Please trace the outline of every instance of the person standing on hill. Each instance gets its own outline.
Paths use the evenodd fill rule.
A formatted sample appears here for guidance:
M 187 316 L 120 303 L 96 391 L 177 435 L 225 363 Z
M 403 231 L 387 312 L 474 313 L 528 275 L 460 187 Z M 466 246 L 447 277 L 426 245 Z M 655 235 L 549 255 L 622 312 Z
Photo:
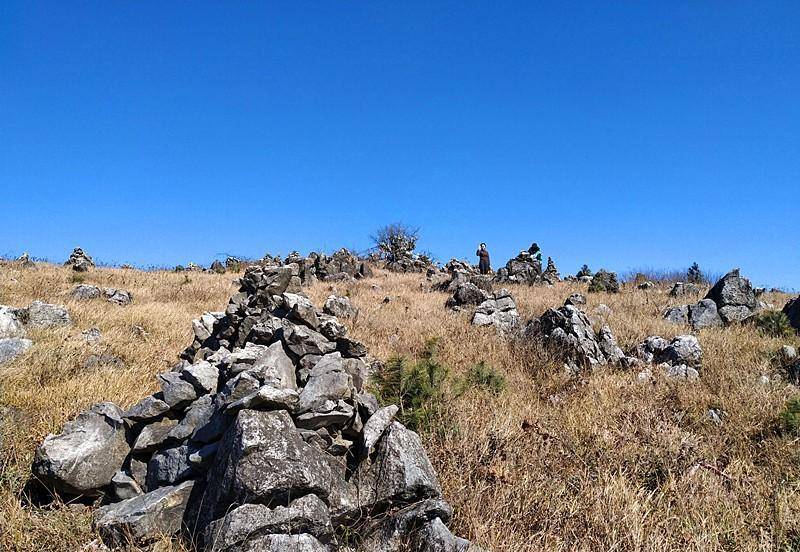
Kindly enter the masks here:
M 481 243 L 476 253 L 479 258 L 479 270 L 482 275 L 488 274 L 491 269 L 490 264 L 490 260 L 489 253 L 486 247 L 486 243 Z

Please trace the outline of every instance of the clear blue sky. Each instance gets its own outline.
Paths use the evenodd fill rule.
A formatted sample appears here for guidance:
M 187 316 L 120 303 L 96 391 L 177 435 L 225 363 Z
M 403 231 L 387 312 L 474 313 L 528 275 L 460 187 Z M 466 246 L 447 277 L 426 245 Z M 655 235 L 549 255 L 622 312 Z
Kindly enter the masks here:
M 105 262 L 169 265 L 191 261 L 208 263 L 216 256 L 369 247 L 369 234 L 384 222 L 401 221 L 421 227 L 421 246 L 445 261 L 452 256 L 473 258 L 477 242 L 488 242 L 495 267 L 535 240 L 566 274 L 586 262 L 593 268 L 684 267 L 694 261 L 716 272 L 738 266 L 757 283 L 800 288 L 800 2 L 190 2 L 5 2 L 0 5 L 0 255 L 23 252 L 62 261 L 76 244 Z

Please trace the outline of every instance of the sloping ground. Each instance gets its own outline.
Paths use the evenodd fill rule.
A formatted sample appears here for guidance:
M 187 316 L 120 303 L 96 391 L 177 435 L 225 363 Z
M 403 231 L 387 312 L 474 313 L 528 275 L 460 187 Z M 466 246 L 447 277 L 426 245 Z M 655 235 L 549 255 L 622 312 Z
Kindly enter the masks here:
M 775 369 L 771 361 L 783 344 L 800 345 L 800 340 L 768 339 L 749 326 L 707 329 L 697 332 L 705 354 L 699 382 L 676 382 L 657 375 L 653 382 L 639 382 L 635 373 L 607 366 L 576 381 L 537 347 L 512 347 L 488 329 L 469 326 L 470 312 L 455 313 L 443 308 L 447 294 L 428 292 L 423 276 L 380 273 L 355 283 L 317 284 L 306 292 L 320 306 L 330 293 L 349 294 L 360 314 L 347 322 L 353 335 L 381 360 L 398 355 L 414 358 L 422 353 L 426 338 L 439 337 L 439 361 L 450 369 L 442 394 L 420 431 L 447 498 L 455 510 L 454 531 L 496 551 L 549 550 L 789 550 L 800 544 L 800 450 L 797 440 L 776 430 L 779 413 L 799 389 L 776 380 L 766 385 L 757 380 Z M 0 456 L 0 550 L 78 550 L 95 538 L 89 527 L 89 513 L 84 507 L 22 508 L 19 499 L 37 443 L 95 401 L 112 400 L 126 408 L 156 388 L 155 374 L 165 370 L 191 340 L 191 320 L 206 310 L 221 310 L 234 290 L 233 275 L 153 273 L 119 270 L 94 270 L 83 276 L 86 283 L 131 290 L 135 303 L 125 308 L 101 301 L 77 302 L 68 297 L 75 276 L 68 270 L 49 266 L 26 271 L 4 266 L 0 268 L 0 304 L 23 306 L 36 299 L 67 305 L 75 324 L 68 328 L 30 332 L 34 345 L 24 356 L 0 368 L 0 405 L 6 407 Z M 669 339 L 688 330 L 663 321 L 660 314 L 675 301 L 661 289 L 653 291 L 625 290 L 618 295 L 590 294 L 585 309 L 590 315 L 601 302 L 613 311 L 605 317 L 624 350 L 655 333 Z M 561 303 L 571 292 L 586 291 L 579 285 L 558 284 L 555 288 L 511 287 L 523 321 Z M 482 386 L 462 386 L 466 371 L 481 360 L 507 379 L 505 389 L 496 394 Z M 91 354 L 118 355 L 125 365 L 82 367 Z M 94 326 L 104 337 L 98 344 L 86 344 L 80 332 Z M 780 308 L 789 296 L 767 295 L 764 299 Z M 708 417 L 709 408 L 723 413 L 721 426 Z M 164 540 L 153 548 L 171 551 L 176 545 Z M 148 334 L 145 338 L 131 326 L 141 326 Z

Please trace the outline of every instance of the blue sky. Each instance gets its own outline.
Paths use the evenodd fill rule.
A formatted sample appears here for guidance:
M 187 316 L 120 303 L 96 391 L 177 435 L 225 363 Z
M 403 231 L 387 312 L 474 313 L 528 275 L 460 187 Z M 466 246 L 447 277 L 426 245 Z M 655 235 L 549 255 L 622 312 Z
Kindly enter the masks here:
M 23 252 L 62 261 L 77 244 L 104 262 L 169 265 L 191 261 L 206 263 L 218 256 L 369 247 L 369 235 L 381 224 L 399 220 L 421 228 L 421 246 L 445 261 L 453 256 L 473 258 L 477 242 L 487 241 L 495 267 L 535 240 L 566 274 L 583 264 L 622 271 L 637 267 L 684 267 L 694 261 L 715 272 L 738 266 L 758 284 L 800 288 L 798 193 L 800 168 L 800 2 L 348 2 L 8 2 L 0 4 L 0 255 Z

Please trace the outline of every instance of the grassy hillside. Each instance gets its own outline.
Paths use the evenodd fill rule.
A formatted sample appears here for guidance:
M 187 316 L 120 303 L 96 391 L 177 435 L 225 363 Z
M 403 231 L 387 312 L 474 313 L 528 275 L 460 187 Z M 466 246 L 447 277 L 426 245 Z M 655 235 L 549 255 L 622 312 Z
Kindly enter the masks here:
M 575 380 L 537 346 L 504 342 L 491 330 L 469 326 L 469 313 L 445 310 L 446 293 L 430 292 L 423 276 L 376 272 L 375 277 L 353 283 L 317 284 L 305 292 L 320 306 L 329 293 L 348 294 L 360 315 L 345 323 L 379 360 L 402 356 L 412 363 L 424 353 L 426 340 L 438 337 L 437 359 L 448 375 L 426 404 L 427 415 L 420 419 L 420 431 L 448 499 L 455 509 L 454 531 L 494 551 L 635 551 L 800 550 L 800 438 L 780 431 L 779 414 L 799 389 L 774 378 L 766 385 L 757 380 L 775 370 L 775 357 L 782 344 L 800 345 L 800 339 L 768 339 L 749 326 L 701 330 L 698 335 L 705 354 L 699 382 L 676 382 L 657 375 L 653 381 L 639 382 L 636 374 L 609 366 Z M 135 302 L 126 308 L 99 300 L 78 303 L 68 296 L 78 277 L 62 267 L 40 266 L 30 271 L 3 264 L 0 268 L 0 304 L 22 307 L 37 299 L 66 305 L 75 323 L 69 328 L 28 332 L 35 345 L 21 358 L 0 368 L 0 405 L 4 406 L 0 458 L 0 550 L 75 551 L 93 541 L 89 509 L 81 504 L 43 508 L 24 507 L 20 499 L 36 444 L 95 401 L 110 400 L 125 408 L 158 388 L 154 375 L 168 368 L 191 339 L 191 321 L 204 311 L 222 310 L 233 290 L 235 275 L 97 269 L 80 278 L 88 283 L 131 290 Z M 604 302 L 613 312 L 605 318 L 626 350 L 653 333 L 669 338 L 686 331 L 660 320 L 663 308 L 678 303 L 661 287 L 651 291 L 628 289 L 617 295 L 589 294 L 588 313 Z M 546 308 L 560 306 L 571 292 L 586 290 L 577 284 L 562 283 L 554 287 L 511 287 L 523 320 L 540 315 Z M 122 358 L 124 365 L 83 367 L 88 356 L 105 353 Z M 104 336 L 98 344 L 86 344 L 80 332 L 97 326 Z M 789 296 L 767 293 L 765 299 L 780 308 Z M 165 552 L 178 545 L 165 539 L 152 547 Z M 709 408 L 723 413 L 721 425 L 709 418 Z M 506 385 L 489 385 L 481 375 L 491 374 Z

